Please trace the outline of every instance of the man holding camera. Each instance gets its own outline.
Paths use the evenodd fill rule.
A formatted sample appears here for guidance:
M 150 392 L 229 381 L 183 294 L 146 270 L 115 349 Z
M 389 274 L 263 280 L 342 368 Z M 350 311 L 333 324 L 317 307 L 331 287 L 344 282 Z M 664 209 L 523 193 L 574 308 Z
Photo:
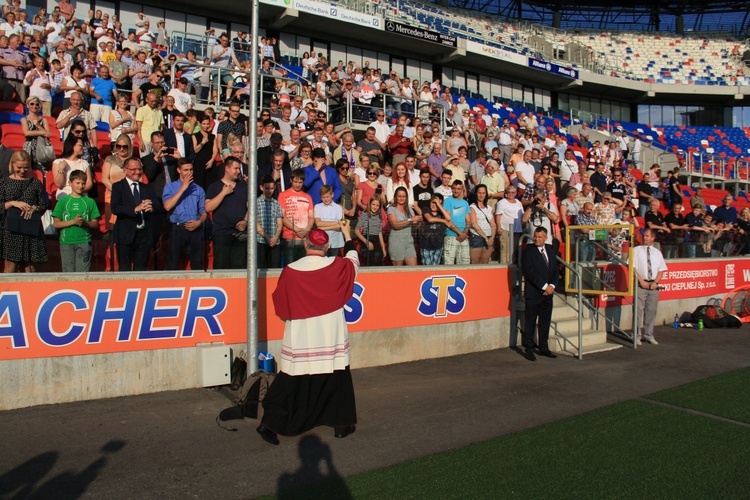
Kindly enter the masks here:
M 659 343 L 654 339 L 653 332 L 659 298 L 660 283 L 667 269 L 662 253 L 653 245 L 657 235 L 657 230 L 652 228 L 645 228 L 643 235 L 643 244 L 634 248 L 634 261 L 637 283 L 639 288 L 638 293 L 637 324 L 641 326 L 639 337 L 636 342 L 640 346 L 643 340 L 655 345 Z
M 145 175 L 159 200 L 163 198 L 165 186 L 179 179 L 176 162 L 183 157 L 176 148 L 166 146 L 164 134 L 158 131 L 151 134 L 150 148 L 151 152 L 141 158 Z M 159 249 L 169 236 L 170 226 L 167 222 L 167 214 L 160 210 L 153 217 L 153 240 L 152 244 L 157 251 L 155 256 L 163 255 L 167 252 L 160 252 Z M 162 265 L 158 262 L 156 266 Z
M 553 245 L 556 252 L 559 244 L 554 243 L 552 227 L 558 220 L 559 216 L 555 204 L 550 202 L 544 189 L 539 187 L 540 179 L 542 179 L 541 184 L 542 186 L 545 177 L 541 175 L 537 178 L 535 193 L 526 207 L 521 221 L 528 226 L 528 234 L 533 237 L 536 229 L 542 226 L 546 231 L 546 244 Z

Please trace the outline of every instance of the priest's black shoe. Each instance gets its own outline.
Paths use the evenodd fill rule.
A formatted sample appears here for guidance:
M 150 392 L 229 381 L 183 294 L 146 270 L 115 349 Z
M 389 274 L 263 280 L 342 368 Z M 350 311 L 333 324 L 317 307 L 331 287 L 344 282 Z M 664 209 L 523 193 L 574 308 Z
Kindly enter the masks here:
M 337 438 L 344 438 L 351 434 L 355 432 L 356 428 L 353 424 L 348 426 L 336 427 L 334 429 L 335 431 L 334 436 Z
M 550 351 L 540 351 L 538 355 L 550 358 L 558 358 L 556 357 L 558 356 Z
M 275 433 L 263 425 L 261 423 L 256 429 L 256 430 L 263 440 L 270 444 L 275 445 L 279 445 L 279 441 L 276 433 Z
M 524 356 L 527 360 L 532 361 L 536 361 L 536 357 L 533 351 L 529 350 L 527 351 L 525 351 Z

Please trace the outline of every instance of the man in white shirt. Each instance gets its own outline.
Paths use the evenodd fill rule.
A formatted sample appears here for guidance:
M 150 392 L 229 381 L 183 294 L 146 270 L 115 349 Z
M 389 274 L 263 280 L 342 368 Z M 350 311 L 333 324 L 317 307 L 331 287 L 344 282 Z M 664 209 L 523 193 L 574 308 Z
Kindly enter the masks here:
M 578 172 L 578 164 L 574 157 L 573 151 L 568 149 L 564 153 L 564 158 L 560 165 L 560 178 L 563 183 L 568 183 L 573 175 Z
M 511 156 L 511 148 L 514 132 L 512 128 L 510 127 L 508 119 L 505 119 L 500 129 L 499 135 L 497 138 L 498 146 L 500 150 L 502 163 L 507 165 Z
M 411 187 L 418 185 L 420 182 L 420 171 L 415 168 L 417 163 L 415 156 L 412 154 L 408 154 L 405 159 L 405 163 L 407 170 L 407 174 L 409 178 L 409 182 Z
M 376 120 L 369 125 L 375 129 L 375 136 L 376 140 L 380 143 L 382 148 L 386 149 L 388 137 L 390 133 L 390 126 L 385 122 L 384 117 L 384 113 L 382 110 L 378 110 L 376 114 Z
M 639 137 L 639 133 L 637 131 L 633 133 L 634 137 L 632 152 L 632 161 L 636 168 L 639 168 L 641 149 L 642 145 Z
M 175 81 L 175 87 L 167 94 L 175 99 L 175 108 L 179 110 L 181 113 L 185 113 L 188 109 L 192 108 L 192 101 L 191 96 L 186 90 L 188 83 L 188 79 L 183 77 Z
M 643 244 L 634 248 L 634 264 L 637 277 L 638 291 L 637 324 L 642 326 L 636 343 L 641 345 L 642 339 L 654 345 L 658 344 L 653 335 L 654 326 L 659 298 L 660 282 L 668 269 L 661 252 L 653 246 L 657 233 L 657 229 L 645 228 L 643 235 Z
M 14 34 L 19 35 L 23 34 L 23 29 L 20 23 L 17 23 L 15 13 L 11 11 L 7 13 L 6 17 L 6 21 L 0 24 L 0 33 L 4 36 L 9 37 Z
M 530 163 L 532 154 L 530 150 L 526 150 L 523 155 L 523 159 L 515 164 L 516 177 L 518 182 L 517 185 L 519 192 L 526 191 L 526 184 L 533 184 L 535 171 L 534 166 Z

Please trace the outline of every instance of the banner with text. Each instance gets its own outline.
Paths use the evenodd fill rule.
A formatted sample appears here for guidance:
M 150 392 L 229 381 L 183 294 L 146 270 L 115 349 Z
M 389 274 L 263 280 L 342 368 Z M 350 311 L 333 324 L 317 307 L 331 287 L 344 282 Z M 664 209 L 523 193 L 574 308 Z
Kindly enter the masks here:
M 409 26 L 407 25 L 392 21 L 385 21 L 385 31 L 423 40 L 454 48 L 457 47 L 457 39 L 455 36 L 447 35 L 421 28 Z
M 469 52 L 481 55 L 495 59 L 525 66 L 527 63 L 527 58 L 520 54 L 506 50 L 482 44 L 467 39 L 466 46 L 467 53 Z
M 750 283 L 750 259 L 723 259 L 711 260 L 707 259 L 686 261 L 672 260 L 667 262 L 668 269 L 660 283 L 662 290 L 659 296 L 660 301 L 714 296 L 723 295 L 739 287 Z M 612 264 L 600 265 L 601 271 L 601 280 L 606 289 L 616 289 L 620 290 L 626 287 L 627 274 L 623 266 Z M 622 302 L 618 297 L 609 296 L 601 300 L 609 306 L 620 306 Z
M 63 356 L 189 347 L 201 342 L 245 343 L 247 330 L 246 285 L 245 277 L 208 279 L 190 277 L 158 280 L 122 280 L 10 283 L 5 284 L 0 292 L 0 360 Z M 344 309 L 350 332 L 379 330 L 478 320 L 509 315 L 510 298 L 508 268 L 453 269 L 446 267 L 441 269 L 378 273 L 362 273 L 357 277 L 353 296 Z M 271 299 L 278 277 L 259 279 L 259 337 L 261 341 L 282 339 L 284 323 L 275 316 Z
M 533 58 L 528 58 L 528 67 L 572 79 L 578 79 L 578 70 L 573 69 L 546 61 Z
M 308 0 L 293 0 L 293 8 L 299 11 L 318 16 L 328 17 L 336 20 L 374 29 L 383 30 L 383 18 L 379 16 L 375 16 L 351 10 L 327 3 Z

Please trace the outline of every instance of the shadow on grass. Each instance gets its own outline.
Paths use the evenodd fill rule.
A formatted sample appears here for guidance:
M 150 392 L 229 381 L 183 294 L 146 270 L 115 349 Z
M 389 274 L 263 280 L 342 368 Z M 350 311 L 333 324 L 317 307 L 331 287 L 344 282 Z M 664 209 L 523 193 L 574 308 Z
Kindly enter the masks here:
M 300 459 L 300 467 L 292 473 L 285 473 L 279 477 L 277 485 L 277 496 L 282 499 L 307 498 L 316 497 L 315 491 L 323 493 L 327 499 L 348 499 L 353 498 L 335 466 L 330 447 L 321 441 L 317 435 L 307 435 L 300 440 L 298 451 Z M 309 485 L 316 485 L 309 488 L 299 489 Z

